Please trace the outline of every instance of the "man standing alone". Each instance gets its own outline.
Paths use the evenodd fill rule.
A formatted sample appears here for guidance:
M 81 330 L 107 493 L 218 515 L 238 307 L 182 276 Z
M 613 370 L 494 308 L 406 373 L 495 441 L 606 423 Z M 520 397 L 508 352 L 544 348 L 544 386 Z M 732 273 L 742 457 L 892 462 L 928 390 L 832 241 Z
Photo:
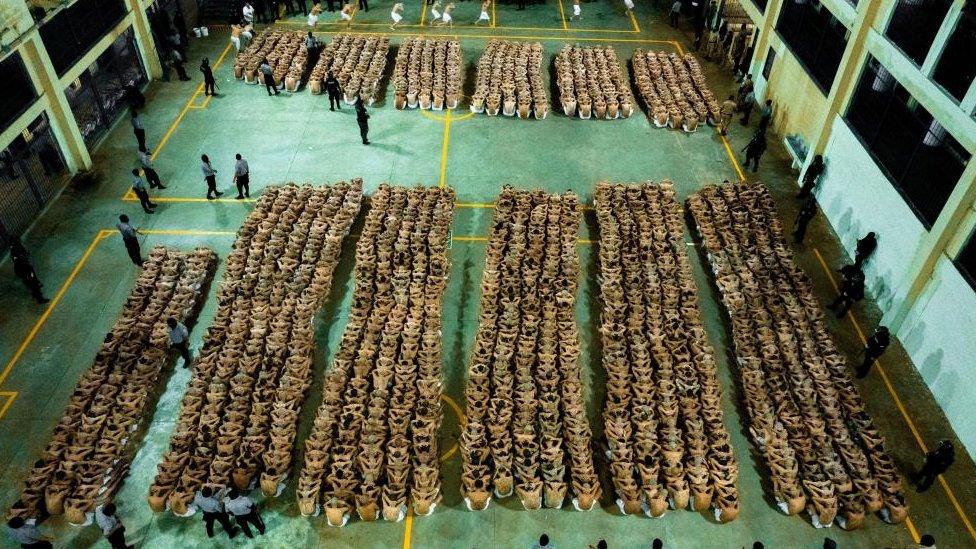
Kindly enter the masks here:
M 342 91 L 339 82 L 330 70 L 327 74 L 324 85 L 329 97 L 330 111 L 334 111 L 338 107 L 341 111 L 341 95 Z
M 275 95 L 279 95 L 279 93 L 274 77 L 272 69 L 266 58 L 260 65 L 259 70 L 262 73 L 264 82 L 269 96 Z
M 186 326 L 175 318 L 171 317 L 166 320 L 171 348 L 178 351 L 184 362 L 183 367 L 188 368 L 192 360 L 189 349 L 188 335 L 188 330 Z
M 938 476 L 943 473 L 951 466 L 954 461 L 954 445 L 948 440 L 942 440 L 937 449 L 927 453 L 922 467 L 913 477 L 918 492 L 923 492 L 927 490 Z
M 96 509 L 95 514 L 96 522 L 113 549 L 130 549 L 131 546 L 127 545 L 125 541 L 125 528 L 116 515 L 116 505 L 110 502 Z
M 727 135 L 727 131 L 737 107 L 734 96 L 730 94 L 727 100 L 721 104 L 720 113 L 719 129 L 722 136 Z
M 137 140 L 139 152 L 147 152 L 146 141 L 146 135 L 141 117 L 136 109 L 131 109 L 131 122 L 135 136 Z
M 670 23 L 672 27 L 677 28 L 678 24 L 678 18 L 682 7 L 681 0 L 675 0 L 671 7 L 669 14 Z
M 10 251 L 14 272 L 31 294 L 32 298 L 39 304 L 44 304 L 50 301 L 43 296 L 41 289 L 42 285 L 38 278 L 25 248 L 15 239 L 10 246 Z
M 132 169 L 132 181 L 131 188 L 138 199 L 145 213 L 149 214 L 153 214 L 154 212 L 153 208 L 157 206 L 155 203 L 151 202 L 145 183 L 139 175 L 139 169 Z
M 368 134 L 369 129 L 368 124 L 369 116 L 361 99 L 356 104 L 357 118 L 363 145 L 369 145 Z
M 144 262 L 141 256 L 140 246 L 138 240 L 138 230 L 131 226 L 128 216 L 123 214 L 119 216 L 119 221 L 116 226 L 122 236 L 125 247 L 130 258 L 135 265 L 142 267 Z
M 239 199 L 249 198 L 249 167 L 247 162 L 239 153 L 235 155 L 236 162 L 235 165 L 234 180 L 239 194 L 234 198 Z

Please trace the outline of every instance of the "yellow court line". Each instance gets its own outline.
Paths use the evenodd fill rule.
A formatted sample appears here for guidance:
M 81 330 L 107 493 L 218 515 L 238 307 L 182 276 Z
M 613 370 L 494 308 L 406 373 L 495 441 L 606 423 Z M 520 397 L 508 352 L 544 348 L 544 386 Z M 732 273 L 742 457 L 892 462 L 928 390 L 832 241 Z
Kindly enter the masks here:
M 411 539 L 413 519 L 412 507 L 408 505 L 406 515 L 404 523 L 404 537 L 402 547 L 404 549 L 410 549 L 411 545 Z
M 632 9 L 629 13 L 630 19 L 634 27 L 634 32 L 639 33 L 641 32 L 641 29 L 635 16 L 633 11 Z
M 446 169 L 450 134 L 451 118 L 451 109 L 448 109 L 444 119 L 444 133 L 442 145 L 439 187 L 445 187 L 446 183 Z
M 462 202 L 455 202 L 455 208 L 488 209 L 495 208 L 495 203 L 484 203 Z
M 637 32 L 631 29 L 614 29 L 592 28 L 581 28 L 569 27 L 565 29 L 568 32 L 580 32 L 603 33 L 614 33 L 633 34 Z M 495 28 L 506 30 L 525 30 L 548 31 L 558 31 L 561 29 L 550 27 L 538 27 L 516 26 L 501 26 Z
M 78 275 L 100 242 L 106 238 L 118 233 L 113 229 L 101 229 L 95 236 L 58 291 L 52 298 L 44 312 L 37 320 L 12 357 L 0 375 L 0 385 L 2 385 L 27 348 L 33 341 L 37 335 Z M 151 235 L 197 235 L 234 236 L 237 232 L 223 231 L 169 230 L 161 229 L 139 230 L 140 233 Z
M 420 0 L 421 4 L 421 17 L 419 26 L 424 28 L 426 17 L 427 7 L 426 0 Z
M 234 231 L 221 231 L 199 230 L 178 230 L 140 229 L 139 232 L 146 235 L 166 235 L 189 236 L 234 236 L 238 233 Z M 110 233 L 115 231 L 109 231 Z
M 496 15 L 496 6 L 497 0 L 492 0 L 491 7 L 492 11 L 491 24 L 491 28 L 496 28 L 496 24 L 497 20 Z
M 577 37 L 573 36 L 572 40 L 580 42 L 623 43 L 656 44 L 667 44 L 674 48 L 679 54 L 684 55 L 684 51 L 680 44 L 672 40 L 665 40 L 638 38 L 609 38 Z M 555 41 L 565 40 L 567 35 L 545 36 L 523 35 L 491 34 L 455 34 L 459 40 L 468 39 L 480 39 L 491 40 L 495 39 L 518 40 Z M 359 35 L 367 35 L 415 37 L 444 37 L 445 33 L 427 32 L 404 33 L 394 32 L 345 31 L 344 34 Z M 622 31 L 631 33 L 633 31 Z
M 155 148 L 150 160 L 155 161 L 160 153 L 166 145 L 187 112 L 192 108 L 197 108 L 193 105 L 196 98 L 205 88 L 201 82 L 174 121 L 170 126 Z M 215 71 L 222 62 L 231 48 L 231 44 L 227 44 L 219 57 L 212 67 Z M 198 107 L 203 108 L 209 103 L 205 101 L 204 105 Z
M 739 181 L 745 181 L 746 179 L 745 175 L 735 155 L 732 150 L 727 138 L 719 133 L 719 136 L 726 151 L 728 156 L 732 162 L 735 170 L 739 178 Z
M 157 195 L 151 198 L 152 202 L 157 203 L 199 203 L 208 202 L 231 203 L 253 203 L 257 200 L 253 198 L 235 199 L 237 198 L 222 198 L 210 199 L 198 197 L 170 197 Z M 123 197 L 122 200 L 132 202 L 139 200 L 130 189 Z
M 448 407 L 452 408 L 458 419 L 459 425 L 462 431 L 466 425 L 466 417 L 458 404 L 449 396 L 442 393 L 440 398 L 450 406 Z M 459 449 L 459 443 L 455 442 L 451 448 L 440 457 L 440 462 L 444 462 L 451 458 Z
M 561 18 L 562 26 L 563 30 L 566 31 L 569 29 L 565 16 L 564 8 L 562 0 L 558 0 L 558 5 Z
M 875 363 L 875 368 L 880 375 L 893 401 L 907 424 L 917 443 L 923 452 L 928 452 L 927 446 L 897 393 L 882 365 L 879 358 Z M 939 475 L 940 483 L 954 508 L 972 538 L 976 541 L 976 530 L 959 503 L 953 491 L 943 476 Z M 836 292 L 840 290 L 832 272 L 818 249 L 814 247 L 813 251 Z M 853 311 L 849 311 L 848 316 L 862 344 L 866 345 L 866 339 L 864 333 L 854 315 Z M 913 524 L 908 519 L 906 523 L 916 542 L 919 538 Z
M 112 231 L 101 230 L 95 236 L 58 291 L 51 300 L 45 310 L 32 327 L 11 358 L 0 375 L 0 385 L 2 385 L 27 348 L 36 336 L 77 276 L 81 269 L 88 260 L 100 241 Z
M 16 391 L 0 391 L 0 397 L 6 397 L 6 400 L 3 405 L 0 409 L 0 421 L 4 417 L 7 412 L 12 405 L 19 393 Z

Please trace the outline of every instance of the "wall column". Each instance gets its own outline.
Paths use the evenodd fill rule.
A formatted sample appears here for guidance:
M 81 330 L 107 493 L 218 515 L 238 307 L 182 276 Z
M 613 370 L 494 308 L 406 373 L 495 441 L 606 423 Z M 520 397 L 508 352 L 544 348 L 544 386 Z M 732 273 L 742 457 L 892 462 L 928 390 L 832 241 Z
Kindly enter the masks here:
M 939 216 L 924 240 L 920 244 L 912 262 L 908 267 L 905 279 L 907 283 L 904 298 L 897 307 L 886 314 L 884 320 L 893 333 L 897 334 L 911 310 L 923 293 L 932 276 L 937 263 L 943 254 L 954 256 L 965 242 L 971 225 L 968 221 L 976 204 L 976 162 L 971 161 L 967 165 L 960 179 Z M 960 231 L 967 231 L 966 235 L 960 235 Z
M 55 69 L 37 30 L 26 40 L 20 50 L 25 59 L 25 65 L 33 77 L 42 97 L 42 101 L 47 101 L 49 118 L 53 132 L 64 154 L 69 171 L 73 173 L 92 168 L 92 162 L 90 154 L 79 129 Z
M 846 106 L 856 87 L 859 76 L 866 58 L 866 40 L 873 23 L 877 20 L 879 13 L 885 13 L 894 1 L 890 0 L 870 0 L 866 2 L 859 3 L 846 49 L 827 99 L 827 104 L 818 134 L 810 145 L 811 154 L 809 154 L 803 170 L 809 165 L 815 155 L 823 153 L 829 140 L 830 134 L 834 119 Z
M 752 63 L 747 72 L 753 74 L 754 81 L 758 79 L 757 75 L 761 73 L 764 64 L 767 56 L 767 51 L 769 47 L 771 34 L 775 31 L 775 24 L 779 14 L 783 1 L 794 1 L 792 0 L 768 0 L 766 8 L 763 13 L 763 17 L 757 24 L 758 40 L 754 44 L 754 48 Z M 760 103 L 760 98 L 756 97 L 757 104 Z
M 126 0 L 127 6 L 132 13 L 134 17 L 133 29 L 138 50 L 143 63 L 151 80 L 158 80 L 163 77 L 163 73 L 154 39 L 146 12 L 140 0 Z

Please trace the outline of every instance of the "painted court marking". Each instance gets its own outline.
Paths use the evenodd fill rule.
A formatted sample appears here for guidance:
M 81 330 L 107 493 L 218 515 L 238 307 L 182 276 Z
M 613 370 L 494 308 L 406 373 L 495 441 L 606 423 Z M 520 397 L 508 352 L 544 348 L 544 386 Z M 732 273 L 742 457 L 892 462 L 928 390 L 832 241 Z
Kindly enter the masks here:
M 877 359 L 874 366 L 881 378 L 892 400 L 895 404 L 917 443 L 923 452 L 928 452 L 928 448 L 883 367 L 880 359 Z M 971 522 L 959 503 L 953 491 L 943 475 L 939 475 L 938 479 L 949 500 L 971 536 L 976 541 L 976 533 Z M 835 291 L 839 292 L 839 287 L 833 274 L 819 250 L 814 248 L 814 254 L 822 267 Z M 865 334 L 855 317 L 853 310 L 847 315 L 860 341 L 865 345 L 867 344 Z M 909 516 L 905 522 L 915 542 L 919 541 L 919 534 Z
M 116 229 L 103 229 L 96 234 L 64 282 L 53 297 L 42 314 L 34 324 L 0 374 L 0 386 L 4 383 L 27 349 L 36 337 L 79 274 L 100 242 L 116 234 Z M 208 236 L 233 236 L 237 232 L 223 231 L 164 230 L 140 230 L 142 234 L 151 235 Z M 6 397 L 3 405 L 0 409 L 0 419 L 2 419 L 18 395 L 17 391 L 1 391 L 0 396 Z

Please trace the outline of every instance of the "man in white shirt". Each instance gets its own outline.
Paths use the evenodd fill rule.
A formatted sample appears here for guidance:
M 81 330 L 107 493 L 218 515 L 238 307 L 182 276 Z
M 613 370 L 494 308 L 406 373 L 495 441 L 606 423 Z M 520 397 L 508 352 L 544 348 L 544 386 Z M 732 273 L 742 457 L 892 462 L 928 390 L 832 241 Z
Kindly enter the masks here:
M 153 210 L 157 205 L 151 201 L 145 183 L 139 175 L 139 169 L 132 169 L 132 181 L 131 188 L 139 200 L 139 201 L 146 214 L 154 214 Z
M 42 536 L 38 527 L 34 524 L 32 518 L 29 522 L 18 516 L 12 518 L 7 522 L 8 530 L 8 537 L 23 548 L 42 549 L 48 549 L 53 547 L 49 538 Z
M 125 543 L 125 528 L 116 515 L 116 505 L 110 502 L 101 507 L 95 509 L 95 519 L 97 524 L 113 549 L 130 549 L 130 546 Z
M 146 135 L 141 116 L 136 109 L 131 109 L 131 117 L 130 121 L 132 125 L 134 134 L 137 140 L 138 150 L 142 152 L 147 152 L 146 139 Z
M 139 159 L 142 169 L 150 188 L 155 188 L 164 189 L 167 187 L 162 185 L 161 181 L 158 174 L 154 169 L 151 157 L 146 151 L 139 151 Z
M 188 368 L 192 360 L 189 349 L 188 336 L 188 330 L 186 326 L 175 318 L 171 317 L 167 319 L 168 332 L 171 349 L 177 349 L 184 362 L 183 367 Z
M 223 499 L 225 510 L 232 516 L 248 538 L 254 537 L 249 528 L 249 524 L 256 526 L 260 534 L 264 536 L 265 530 L 265 525 L 257 511 L 255 503 L 246 495 L 237 490 L 232 488 L 227 497 Z
M 233 539 L 237 533 L 236 528 L 232 525 L 220 499 L 220 493 L 215 493 L 211 487 L 205 486 L 201 491 L 194 496 L 193 505 L 197 506 L 202 512 L 208 537 L 213 538 L 213 525 L 215 520 L 220 523 L 229 538 Z
M 234 181 L 237 187 L 238 191 L 237 199 L 249 198 L 249 166 L 246 160 L 239 153 L 235 155 L 236 161 L 234 175 Z
M 254 9 L 250 2 L 245 2 L 242 11 L 243 17 L 247 23 L 253 23 L 254 15 Z
M 142 268 L 143 262 L 140 247 L 138 240 L 138 231 L 129 223 L 129 219 L 127 215 L 123 214 L 119 216 L 119 221 L 116 226 L 122 236 L 128 254 L 133 263 Z

